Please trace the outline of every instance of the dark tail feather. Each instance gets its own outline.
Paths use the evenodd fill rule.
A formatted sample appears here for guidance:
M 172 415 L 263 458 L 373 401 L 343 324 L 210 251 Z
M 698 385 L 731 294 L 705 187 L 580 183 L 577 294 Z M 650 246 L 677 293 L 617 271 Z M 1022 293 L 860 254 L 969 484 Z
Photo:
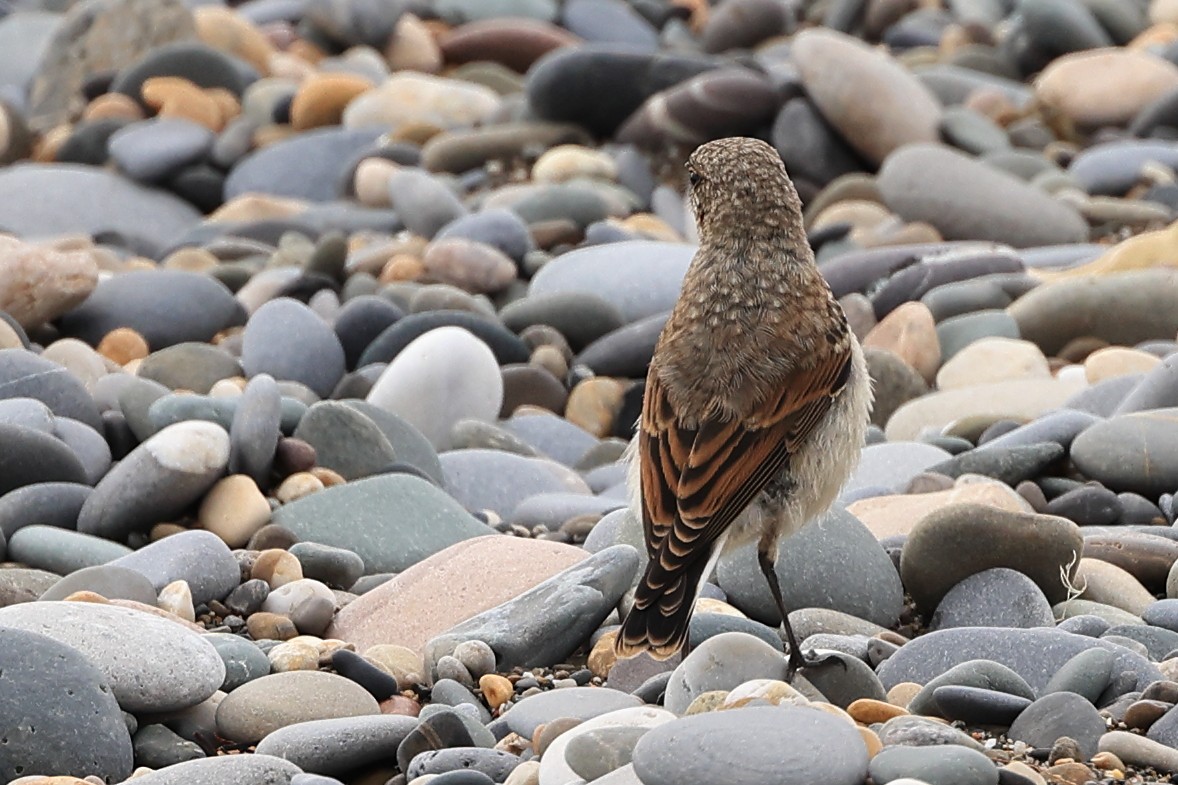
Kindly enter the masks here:
M 624 620 L 615 643 L 615 651 L 619 657 L 629 657 L 647 650 L 654 659 L 665 660 L 681 649 L 687 637 L 691 617 L 702 576 L 710 561 L 706 557 L 684 565 L 676 565 L 668 571 L 655 559 L 648 564 L 644 575 L 636 590 L 634 604 Z

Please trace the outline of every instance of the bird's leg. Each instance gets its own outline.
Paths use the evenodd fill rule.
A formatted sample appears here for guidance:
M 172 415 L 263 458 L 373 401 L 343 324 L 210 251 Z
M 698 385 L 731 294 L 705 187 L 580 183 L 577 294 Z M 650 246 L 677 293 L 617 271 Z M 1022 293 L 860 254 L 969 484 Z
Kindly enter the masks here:
M 789 619 L 789 615 L 785 605 L 775 567 L 775 553 L 776 549 L 774 544 L 771 551 L 764 547 L 758 548 L 758 562 L 767 581 L 781 617 L 789 648 L 786 682 L 791 684 L 797 672 L 803 668 L 819 666 L 833 661 L 845 666 L 837 656 L 817 657 L 812 650 L 808 655 L 802 653 Z

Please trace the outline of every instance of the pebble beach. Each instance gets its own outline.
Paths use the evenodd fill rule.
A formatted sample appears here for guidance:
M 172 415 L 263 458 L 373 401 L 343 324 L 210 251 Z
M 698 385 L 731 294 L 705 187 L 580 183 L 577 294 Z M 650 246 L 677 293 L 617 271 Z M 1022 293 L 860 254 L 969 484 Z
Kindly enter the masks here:
M 0 0 L 0 784 L 45 785 L 1091 785 L 1178 783 L 1178 2 L 1174 0 L 721 0 Z M 750 547 L 723 556 L 695 608 L 687 656 L 615 658 L 612 641 L 647 557 L 640 523 L 628 509 L 623 454 L 641 406 L 646 366 L 696 247 L 681 165 L 695 146 L 725 136 L 757 136 L 776 147 L 799 191 L 816 260 L 865 349 L 876 398 L 860 463 L 832 511 L 781 544 L 777 570 L 797 637 L 832 661 L 787 683 L 780 619 Z

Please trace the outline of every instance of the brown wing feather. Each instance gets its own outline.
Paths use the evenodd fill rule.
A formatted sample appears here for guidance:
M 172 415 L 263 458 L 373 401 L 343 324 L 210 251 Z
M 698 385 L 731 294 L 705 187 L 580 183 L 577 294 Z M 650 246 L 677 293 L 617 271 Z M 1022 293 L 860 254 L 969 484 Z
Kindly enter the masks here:
M 790 456 L 811 433 L 847 380 L 852 355 L 848 346 L 843 351 L 830 354 L 812 368 L 797 372 L 788 382 L 782 384 L 780 394 L 744 420 L 706 420 L 695 430 L 681 427 L 656 373 L 651 373 L 644 403 L 639 454 L 643 487 L 643 515 L 648 553 L 669 571 L 708 553 L 711 545 L 766 485 L 784 468 Z

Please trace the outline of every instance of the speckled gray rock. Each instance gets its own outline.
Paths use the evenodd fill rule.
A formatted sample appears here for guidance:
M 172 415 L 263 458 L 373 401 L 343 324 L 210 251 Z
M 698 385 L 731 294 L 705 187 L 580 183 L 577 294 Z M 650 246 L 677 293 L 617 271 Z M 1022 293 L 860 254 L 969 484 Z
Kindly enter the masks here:
M 280 728 L 316 720 L 380 715 L 379 706 L 371 694 L 358 684 L 344 677 L 329 672 L 297 670 L 272 674 L 252 681 L 231 692 L 218 706 L 216 714 L 217 733 L 225 738 L 244 743 L 256 743 Z
M 918 715 L 947 716 L 939 709 L 935 696 L 936 690 L 944 686 L 970 687 L 1001 692 L 1031 700 L 1035 699 L 1035 692 L 1021 676 L 1003 664 L 988 659 L 978 659 L 959 663 L 928 681 L 909 703 L 910 711 Z
M 146 529 L 158 522 L 169 520 L 199 498 L 223 473 L 229 460 L 229 437 L 225 430 L 211 423 L 192 421 L 169 426 L 138 446 L 107 474 L 87 499 L 79 514 L 78 530 L 120 541 L 132 532 Z
M 615 545 L 594 554 L 506 603 L 474 616 L 429 641 L 425 654 L 426 668 L 432 673 L 439 659 L 454 652 L 455 648 L 464 641 L 482 640 L 495 652 L 499 669 L 517 666 L 550 665 L 561 662 L 587 641 L 589 636 L 613 610 L 631 583 L 639 565 L 638 552 L 628 545 Z
M 971 660 L 986 659 L 1001 663 L 1015 671 L 1037 692 L 1042 690 L 1056 672 L 1073 657 L 1083 651 L 1098 647 L 1115 653 L 1115 672 L 1127 672 L 1136 677 L 1137 689 L 1142 689 L 1151 682 L 1161 678 L 1161 672 L 1145 658 L 1125 648 L 1108 642 L 1054 629 L 959 628 L 932 632 L 917 638 L 902 647 L 879 667 L 878 674 L 885 687 L 889 689 L 899 682 L 910 681 L 925 684 L 954 665 Z
M 64 367 L 41 357 L 23 348 L 0 349 L 0 399 L 31 398 L 42 402 L 56 415 L 70 417 L 81 421 L 97 429 L 101 429 L 102 425 L 98 409 L 83 384 Z
M 329 775 L 343 774 L 384 759 L 394 759 L 399 745 L 406 735 L 418 725 L 417 718 L 395 715 L 349 717 L 309 721 L 283 727 L 267 735 L 258 745 L 256 750 L 257 754 L 272 755 L 293 762 L 306 772 Z
M 1098 480 L 1113 491 L 1133 491 L 1154 499 L 1162 493 L 1172 493 L 1178 486 L 1178 453 L 1169 448 L 1178 429 L 1178 409 L 1169 408 L 1117 416 L 1091 426 L 1073 441 L 1071 456 L 1077 467 L 1085 476 Z
M 252 314 L 246 325 L 242 341 L 242 366 L 249 377 L 265 373 L 280 381 L 289 380 L 301 382 L 322 398 L 328 396 L 346 370 L 343 347 L 332 328 L 309 308 L 297 300 L 285 297 L 269 301 Z
M 353 551 L 364 560 L 366 573 L 399 572 L 454 543 L 489 533 L 488 527 L 461 508 L 453 499 L 427 481 L 408 474 L 384 474 L 329 488 L 280 507 L 273 515 L 272 522 L 288 528 L 300 538 Z
M 224 663 L 226 674 L 220 689 L 225 692 L 230 692 L 245 683 L 269 674 L 271 669 L 270 662 L 265 653 L 252 641 L 244 637 L 227 633 L 211 633 L 204 636 L 205 640 L 212 644 Z
M 575 687 L 538 693 L 522 699 L 508 709 L 502 716 L 504 724 L 513 732 L 529 738 L 539 726 L 563 717 L 585 720 L 619 710 L 642 706 L 641 700 L 629 694 L 610 688 L 600 689 L 588 687 Z
M 1052 627 L 1056 624 L 1051 606 L 1035 582 L 1018 571 L 1005 568 L 993 568 L 968 577 L 949 590 L 941 600 L 929 623 L 930 630 L 956 627 Z
M 239 785 L 247 782 L 251 785 L 290 785 L 292 778 L 302 772 L 294 763 L 273 756 L 254 754 L 211 757 L 178 764 L 146 774 L 138 778 L 137 785 Z
M 29 772 L 50 772 L 80 776 L 94 774 L 111 781 L 123 781 L 132 771 L 132 748 L 123 715 L 103 673 L 80 652 L 70 646 L 46 636 L 23 630 L 0 627 L 0 670 L 4 675 L 4 689 L 0 691 L 0 714 L 6 718 L 3 743 L 0 747 L 0 778 L 10 780 Z
M 961 747 L 944 745 L 940 746 L 914 747 L 898 746 L 884 749 L 871 760 L 868 771 L 874 782 L 887 783 L 906 777 L 932 785 L 996 785 L 999 781 L 998 767 L 981 752 Z
M 1083 697 L 1071 692 L 1057 692 L 1044 695 L 1023 711 L 1011 726 L 1007 734 L 1010 739 L 1026 742 L 1034 747 L 1051 747 L 1060 736 L 1070 737 L 1078 743 L 1086 760 L 1095 754 L 1100 737 L 1107 731 L 1105 721 L 1093 704 Z
M 235 411 L 230 430 L 230 447 L 229 472 L 246 474 L 264 487 L 269 477 L 280 432 L 282 413 L 281 392 L 275 380 L 267 374 L 257 374 L 248 382 Z
M 543 493 L 589 493 L 589 489 L 580 475 L 548 458 L 528 457 L 492 449 L 455 449 L 441 454 L 439 458 L 445 477 L 445 487 L 448 493 L 469 510 L 492 510 L 506 518 L 526 498 Z M 512 477 L 511 483 L 500 482 L 502 477 Z
M 315 447 L 317 465 L 332 469 L 348 480 L 354 480 L 380 472 L 397 460 L 396 452 L 379 427 L 359 410 L 341 401 L 322 401 L 311 406 L 301 420 L 293 435 Z
M 30 566 L 64 575 L 85 568 L 109 563 L 131 552 L 126 546 L 99 537 L 61 528 L 34 525 L 22 528 L 11 537 L 8 543 L 8 558 Z
M 236 560 L 226 544 L 213 533 L 201 530 L 190 530 L 166 537 L 118 559 L 110 564 L 132 569 L 146 576 L 158 590 L 176 580 L 186 580 L 192 593 L 194 603 L 199 604 L 214 599 L 222 599 L 240 583 L 240 572 Z
M 109 599 L 122 599 L 131 600 L 150 605 L 156 605 L 157 591 L 148 579 L 136 571 L 114 565 L 104 564 L 83 568 L 69 573 L 44 593 L 41 597 L 41 601 L 62 600 L 77 591 L 91 591 Z
M 819 782 L 829 785 L 859 785 L 867 774 L 868 754 L 861 737 L 851 724 L 811 707 L 779 707 L 755 706 L 732 711 L 712 712 L 684 718 L 652 728 L 637 744 L 634 751 L 634 770 L 644 785 L 680 785 L 685 782 L 721 782 L 745 785 L 808 785 Z
M 893 563 L 871 532 L 853 514 L 836 507 L 778 545 L 777 572 L 787 608 L 824 607 L 850 614 L 886 627 L 895 623 L 903 604 L 903 588 Z M 721 557 L 717 567 L 717 583 L 728 595 L 730 602 L 753 618 L 771 625 L 780 624 L 781 619 L 757 562 L 754 544 Z M 855 581 L 844 580 L 848 573 L 858 576 Z
M 695 648 L 673 671 L 666 688 L 665 706 L 669 710 L 681 715 L 696 697 L 705 692 L 713 690 L 729 690 L 751 679 L 766 679 L 785 680 L 786 662 L 780 651 L 754 636 L 738 632 L 730 632 L 711 637 Z
M 15 605 L 0 609 L 0 627 L 11 627 L 45 635 L 73 647 L 85 655 L 108 679 L 110 687 L 123 710 L 134 713 L 176 711 L 200 703 L 218 690 L 225 676 L 225 668 L 215 649 L 198 634 L 174 622 L 139 611 L 117 606 L 74 602 L 40 602 Z

